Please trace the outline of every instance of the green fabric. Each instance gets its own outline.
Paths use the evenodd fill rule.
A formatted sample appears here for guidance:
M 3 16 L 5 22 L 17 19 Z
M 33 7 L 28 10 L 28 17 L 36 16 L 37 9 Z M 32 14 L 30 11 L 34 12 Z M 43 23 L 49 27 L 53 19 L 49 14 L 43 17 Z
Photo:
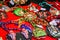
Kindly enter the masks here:
M 26 11 L 21 8 L 17 8 L 12 12 L 16 15 L 19 16 L 23 16 Z M 22 11 L 24 13 L 19 13 Z
M 30 22 L 35 29 L 34 31 L 33 29 L 33 33 L 35 37 L 39 37 L 47 35 L 46 34 L 46 32 L 42 29 L 37 26 L 36 25 L 34 22 Z
M 33 31 L 34 36 L 37 37 L 45 36 L 46 34 L 46 32 L 42 29 L 38 28 L 34 28 L 36 29 Z

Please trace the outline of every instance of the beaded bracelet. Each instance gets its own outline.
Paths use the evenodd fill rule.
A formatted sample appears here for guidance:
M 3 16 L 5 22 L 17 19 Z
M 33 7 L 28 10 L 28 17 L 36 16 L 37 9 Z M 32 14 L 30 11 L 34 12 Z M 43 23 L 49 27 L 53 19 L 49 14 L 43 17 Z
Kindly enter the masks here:
M 17 30 L 17 28 L 7 28 L 6 25 L 11 24 L 15 24 L 17 26 L 19 25 L 16 23 L 11 22 L 13 21 L 9 21 L 7 22 L 0 22 L 0 28 L 1 26 L 4 30 L 8 31 L 6 30 Z

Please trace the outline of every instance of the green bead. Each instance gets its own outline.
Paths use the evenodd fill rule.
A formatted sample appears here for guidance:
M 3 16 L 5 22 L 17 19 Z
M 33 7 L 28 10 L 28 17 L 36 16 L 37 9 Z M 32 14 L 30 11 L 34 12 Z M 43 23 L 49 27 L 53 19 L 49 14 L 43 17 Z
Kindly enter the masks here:
M 16 15 L 19 16 L 23 16 L 25 12 L 24 11 L 22 8 L 17 8 L 12 12 Z

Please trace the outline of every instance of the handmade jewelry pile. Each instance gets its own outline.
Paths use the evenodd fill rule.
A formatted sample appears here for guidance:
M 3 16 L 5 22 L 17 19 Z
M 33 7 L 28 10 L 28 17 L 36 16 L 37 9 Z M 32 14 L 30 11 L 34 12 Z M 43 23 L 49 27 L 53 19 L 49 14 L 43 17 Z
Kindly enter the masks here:
M 54 8 L 54 6 L 52 6 L 53 4 L 52 5 L 48 3 L 47 1 L 42 1 L 43 2 L 37 3 L 37 2 L 34 2 L 34 0 L 32 1 L 31 0 L 10 0 L 10 1 L 2 0 L 0 1 L 0 26 L 2 28 L 9 33 L 6 35 L 6 40 L 32 40 L 32 37 L 34 37 L 37 38 L 37 40 L 41 40 L 39 39 L 41 36 L 42 38 L 48 35 L 48 36 L 51 36 L 56 38 L 59 38 L 60 37 L 60 11 L 57 8 Z M 16 17 L 21 17 L 19 19 L 16 19 L 16 20 L 9 20 L 10 21 L 4 22 L 2 20 L 6 20 L 8 18 L 7 12 L 12 12 L 14 16 L 15 15 Z M 14 26 L 17 26 L 17 28 L 7 28 L 7 25 L 9 25 L 9 24 L 14 24 Z M 35 7 L 31 2 L 36 3 L 37 4 Z M 27 6 L 27 9 L 22 8 L 23 6 Z M 17 32 L 16 33 L 13 30 L 18 30 L 19 32 Z M 42 8 L 38 9 L 38 6 Z M 2 38 L 0 37 L 0 40 L 2 40 Z M 45 26 L 45 29 L 44 29 L 44 26 Z M 15 18 L 12 16 L 13 18 Z M 37 5 L 39 5 L 37 6 Z

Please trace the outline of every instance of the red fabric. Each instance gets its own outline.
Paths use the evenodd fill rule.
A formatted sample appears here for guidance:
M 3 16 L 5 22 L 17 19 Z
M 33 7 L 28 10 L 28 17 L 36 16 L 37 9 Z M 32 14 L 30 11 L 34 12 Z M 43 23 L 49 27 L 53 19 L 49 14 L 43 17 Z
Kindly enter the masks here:
M 8 14 L 7 12 L 8 18 L 4 20 L 1 20 L 5 22 L 11 20 L 15 20 L 19 18 L 19 17 L 14 15 L 12 12 L 8 12 Z M 6 37 L 5 39 L 7 32 L 8 31 L 6 31 L 1 28 L 0 29 L 0 36 L 4 39 L 2 40 L 6 40 Z M 44 40 L 56 40 L 56 39 L 48 36 L 47 35 L 45 39 L 44 37 Z M 12 25 L 8 25 L 9 27 L 14 28 L 15 26 L 11 24 Z M 36 38 L 32 38 L 32 40 L 38 40 Z M 41 39 L 43 39 L 42 37 Z M 16 28 L 17 28 L 17 27 L 16 26 Z M 39 38 L 39 40 L 40 40 L 40 39 Z
M 8 18 L 4 20 L 1 20 L 5 22 L 6 22 L 10 20 L 15 20 L 20 18 L 20 17 L 15 15 L 11 12 L 7 12 Z M 1 28 L 0 29 L 0 36 L 4 39 L 2 40 L 6 40 L 6 35 L 8 32 Z M 37 39 L 34 37 L 32 37 L 32 40 L 56 40 L 58 39 L 48 36 L 47 36 L 44 38 Z M 18 27 L 13 25 L 15 24 L 11 24 L 9 25 L 6 26 L 12 28 L 16 28 Z M 22 6 L 26 9 L 28 7 L 26 6 Z M 45 26 L 44 29 L 46 28 Z M 34 4 L 33 3 L 33 5 L 34 5 Z M 39 9 L 39 8 L 38 7 L 38 9 Z

